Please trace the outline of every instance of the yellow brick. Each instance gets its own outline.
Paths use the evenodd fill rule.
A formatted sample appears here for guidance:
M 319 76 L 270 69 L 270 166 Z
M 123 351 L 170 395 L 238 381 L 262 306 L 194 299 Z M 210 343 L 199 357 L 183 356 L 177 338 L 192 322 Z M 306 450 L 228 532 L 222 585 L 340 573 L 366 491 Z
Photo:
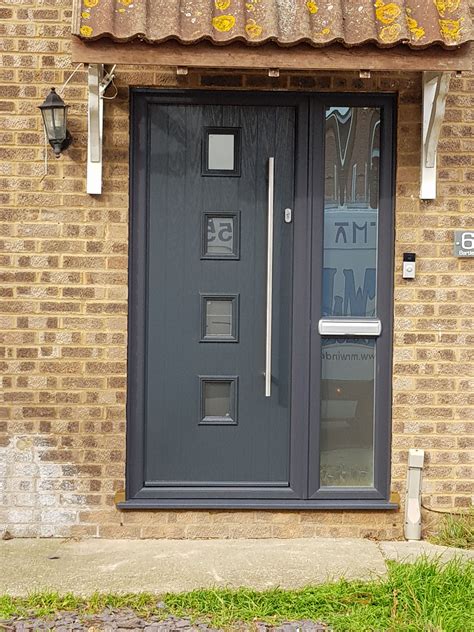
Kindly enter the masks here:
M 48 526 L 51 535 L 162 538 L 208 538 L 353 536 L 395 538 L 402 537 L 403 512 L 253 511 L 118 511 L 113 505 L 114 492 L 124 487 L 125 411 L 126 392 L 129 144 L 128 129 L 130 85 L 186 89 L 212 83 L 213 71 L 194 71 L 180 78 L 172 68 L 121 66 L 116 72 L 117 98 L 105 106 L 104 194 L 92 197 L 85 193 L 87 127 L 86 116 L 86 73 L 81 69 L 65 89 L 64 98 L 71 105 L 69 123 L 75 141 L 58 161 L 49 160 L 48 175 L 43 179 L 43 143 L 41 122 L 36 108 L 52 85 L 60 86 L 71 74 L 68 16 L 62 15 L 56 1 L 27 21 L 17 18 L 25 9 L 14 3 L 9 6 L 0 79 L 4 85 L 0 188 L 0 254 L 2 358 L 1 446 L 15 445 L 11 438 L 24 435 L 46 443 L 51 475 L 37 483 L 47 485 L 62 524 Z M 365 90 L 399 92 L 396 216 L 397 236 L 394 267 L 395 316 L 393 367 L 393 436 L 392 489 L 404 493 L 408 447 L 423 447 L 427 452 L 425 503 L 449 508 L 464 507 L 471 501 L 473 473 L 469 463 L 474 412 L 473 262 L 452 257 L 453 230 L 473 228 L 474 128 L 471 99 L 474 83 L 473 72 L 453 79 L 438 154 L 439 198 L 421 203 L 418 197 L 421 130 L 420 73 L 376 73 L 364 83 Z M 361 81 L 357 73 L 283 73 L 277 89 L 358 91 Z M 227 73 L 241 89 L 268 88 L 265 73 Z M 400 276 L 401 255 L 407 250 L 418 253 L 418 278 L 407 283 Z M 41 535 L 40 512 L 24 510 L 18 534 Z M 70 494 L 67 506 L 60 506 L 61 494 Z M 13 504 L 13 493 L 7 492 L 7 503 Z M 425 519 L 434 525 L 436 519 L 427 514 Z M 54 27 L 58 36 L 45 36 Z

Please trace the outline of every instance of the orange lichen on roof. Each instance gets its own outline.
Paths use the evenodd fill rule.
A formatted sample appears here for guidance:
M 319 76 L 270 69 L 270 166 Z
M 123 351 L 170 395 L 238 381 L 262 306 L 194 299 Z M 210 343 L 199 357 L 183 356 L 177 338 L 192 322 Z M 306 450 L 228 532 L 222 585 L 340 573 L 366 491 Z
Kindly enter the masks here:
M 74 34 L 86 39 L 110 38 L 116 41 L 143 40 L 153 44 L 173 39 L 188 45 L 206 39 L 215 44 L 224 44 L 236 41 L 243 41 L 253 45 L 273 41 L 282 46 L 290 46 L 305 42 L 317 46 L 324 46 L 339 41 L 348 47 L 373 42 L 379 46 L 407 45 L 413 48 L 424 48 L 433 44 L 440 44 L 447 48 L 456 47 L 472 39 L 469 0 L 362 0 L 349 2 L 342 0 L 178 0 L 172 2 L 162 0 L 74 0 Z

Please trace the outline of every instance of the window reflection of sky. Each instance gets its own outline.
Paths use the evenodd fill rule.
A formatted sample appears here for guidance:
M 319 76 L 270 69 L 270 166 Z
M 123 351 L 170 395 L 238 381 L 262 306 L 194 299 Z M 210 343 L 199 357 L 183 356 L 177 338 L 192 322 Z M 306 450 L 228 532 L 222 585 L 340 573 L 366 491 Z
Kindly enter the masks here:
M 351 108 L 347 107 L 328 107 L 326 111 L 326 118 L 327 118 L 334 112 L 339 114 L 344 117 L 348 112 L 350 112 Z

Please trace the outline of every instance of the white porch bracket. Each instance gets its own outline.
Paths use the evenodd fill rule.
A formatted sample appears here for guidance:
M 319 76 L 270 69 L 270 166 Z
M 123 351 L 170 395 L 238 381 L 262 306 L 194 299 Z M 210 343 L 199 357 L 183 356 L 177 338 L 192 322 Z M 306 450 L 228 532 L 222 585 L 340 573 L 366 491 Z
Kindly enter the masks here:
M 436 189 L 437 151 L 441 128 L 444 117 L 451 72 L 430 72 L 424 71 L 423 76 L 423 108 L 422 131 L 421 164 L 421 180 L 420 199 L 436 199 Z
M 90 64 L 88 67 L 88 136 L 87 159 L 87 185 L 86 190 L 88 194 L 101 194 L 102 190 L 102 154 L 103 132 L 103 94 L 108 86 L 114 78 L 115 65 L 109 73 L 105 73 L 104 64 Z

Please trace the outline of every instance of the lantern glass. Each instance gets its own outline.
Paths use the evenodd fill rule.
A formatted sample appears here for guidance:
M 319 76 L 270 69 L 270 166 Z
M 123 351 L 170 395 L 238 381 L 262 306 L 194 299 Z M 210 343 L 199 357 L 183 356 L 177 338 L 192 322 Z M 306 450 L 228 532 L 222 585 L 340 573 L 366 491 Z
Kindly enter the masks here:
M 66 113 L 64 107 L 54 107 L 52 108 L 44 109 L 42 112 L 48 140 L 52 140 L 60 142 L 66 138 Z
M 60 96 L 56 94 L 55 89 L 53 88 L 43 104 L 40 107 L 47 137 L 55 150 L 55 154 L 60 152 L 68 136 L 67 127 L 67 108 Z

